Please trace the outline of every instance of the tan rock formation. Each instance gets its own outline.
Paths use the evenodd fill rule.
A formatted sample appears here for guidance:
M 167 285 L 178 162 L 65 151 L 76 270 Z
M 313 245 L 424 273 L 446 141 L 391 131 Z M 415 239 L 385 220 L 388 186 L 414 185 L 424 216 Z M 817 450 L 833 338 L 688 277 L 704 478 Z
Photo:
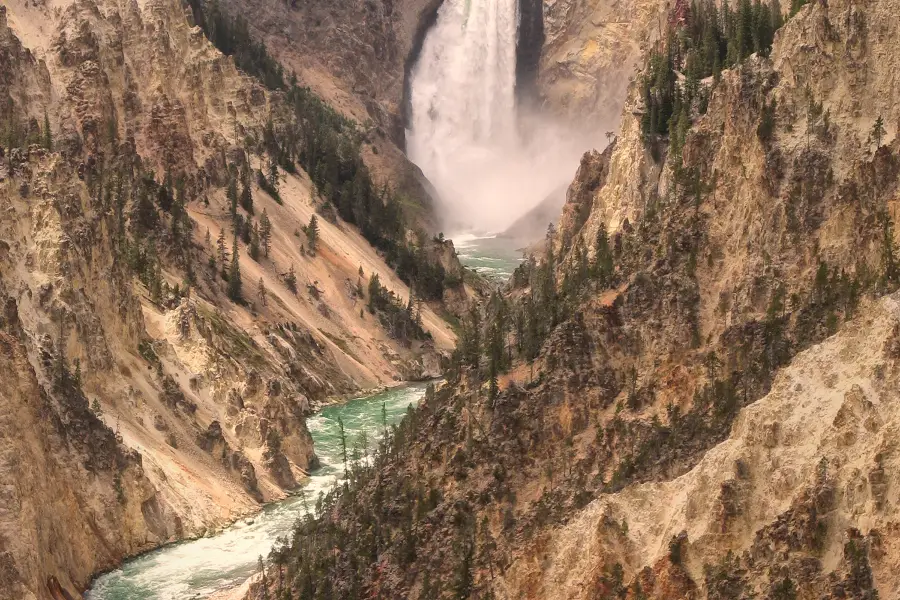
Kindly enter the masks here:
M 666 3 L 655 0 L 544 0 L 544 30 L 546 39 L 540 62 L 537 84 L 543 102 L 548 109 L 573 121 L 615 130 L 634 70 L 649 42 L 659 37 L 660 30 L 665 26 L 664 15 Z
M 283 99 L 242 73 L 207 41 L 179 0 L 22 2 L 13 0 L 0 7 L 0 130 L 4 134 L 0 170 L 0 294 L 7 315 L 0 319 L 4 366 L 16 378 L 0 394 L 9 422 L 0 426 L 5 468 L 16 483 L 0 500 L 0 555 L 4 556 L 0 597 L 43 599 L 83 590 L 97 571 L 113 567 L 124 557 L 173 539 L 201 534 L 258 508 L 259 502 L 280 498 L 316 464 L 305 416 L 323 403 L 402 379 L 436 373 L 439 354 L 453 346 L 454 332 L 429 306 L 421 310 L 431 341 L 408 343 L 392 338 L 354 291 L 377 273 L 382 284 L 405 301 L 411 291 L 353 226 L 322 219 L 318 253 L 302 252 L 299 232 L 315 212 L 318 198 L 306 173 L 282 174 L 280 204 L 253 185 L 257 219 L 264 209 L 273 221 L 270 254 L 255 261 L 239 246 L 245 303 L 230 302 L 218 271 L 207 266 L 221 230 L 231 251 L 231 217 L 223 189 L 229 166 L 272 114 L 277 119 Z M 153 205 L 149 214 L 160 227 L 151 233 L 134 228 L 148 180 L 163 179 L 175 172 L 187 203 L 180 221 Z M 293 267 L 299 292 L 288 291 L 283 275 Z M 189 235 L 188 251 L 177 254 L 180 235 Z M 36 466 L 22 475 L 17 455 Z M 81 465 L 96 450 L 100 466 Z M 146 286 L 148 268 L 161 290 Z M 92 434 L 103 447 L 85 449 Z M 189 266 L 196 279 L 187 286 Z

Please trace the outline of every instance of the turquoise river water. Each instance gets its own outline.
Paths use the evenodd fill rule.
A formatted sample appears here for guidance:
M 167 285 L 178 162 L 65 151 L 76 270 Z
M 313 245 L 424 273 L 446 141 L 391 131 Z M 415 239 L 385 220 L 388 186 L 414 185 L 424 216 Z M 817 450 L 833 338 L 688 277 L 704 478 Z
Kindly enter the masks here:
M 267 506 L 253 518 L 240 521 L 216 535 L 170 545 L 128 561 L 120 568 L 98 578 L 86 594 L 86 600 L 189 600 L 205 598 L 211 594 L 238 585 L 256 571 L 258 555 L 267 556 L 276 538 L 289 535 L 297 519 L 313 508 L 319 493 L 330 489 L 342 471 L 340 444 L 337 419 L 342 418 L 349 445 L 365 430 L 370 441 L 378 439 L 382 431 L 382 405 L 386 408 L 388 424 L 401 420 L 409 405 L 417 404 L 425 394 L 426 384 L 415 384 L 325 408 L 307 421 L 322 466 L 312 474 L 304 488 L 305 499 L 295 496 Z
M 514 241 L 489 235 L 465 234 L 452 237 L 460 262 L 465 266 L 497 282 L 506 282 L 523 259 L 521 249 L 517 248 Z

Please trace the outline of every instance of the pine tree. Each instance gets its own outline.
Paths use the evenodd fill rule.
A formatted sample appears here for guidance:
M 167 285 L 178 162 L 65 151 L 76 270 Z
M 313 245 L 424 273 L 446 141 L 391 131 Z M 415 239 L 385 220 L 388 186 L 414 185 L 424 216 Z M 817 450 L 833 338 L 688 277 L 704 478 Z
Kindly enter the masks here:
M 260 237 L 265 257 L 269 257 L 270 246 L 271 242 L 272 226 L 266 210 L 264 209 L 260 222 Z
M 882 141 L 886 133 L 883 117 L 879 115 L 874 124 L 871 131 L 871 138 L 875 145 L 875 149 L 877 150 L 881 147 Z
M 271 187 L 277 195 L 279 186 L 278 167 L 277 163 L 274 158 L 274 157 L 270 158 L 268 173 L 268 182 Z
M 368 289 L 369 298 L 368 307 L 369 312 L 374 314 L 380 305 L 381 300 L 382 290 L 379 277 L 377 272 L 370 277 Z
M 291 264 L 288 273 L 284 277 L 284 281 L 286 286 L 292 293 L 297 294 L 297 282 L 293 264 Z
M 226 197 L 228 198 L 230 214 L 233 222 L 236 222 L 238 201 L 238 194 L 236 181 L 232 173 L 229 177 L 226 193 Z
M 217 242 L 218 263 L 224 276 L 225 271 L 225 267 L 227 259 L 227 254 L 225 238 L 224 229 L 221 229 Z
M 262 555 L 258 555 L 258 569 L 260 573 L 260 586 L 263 591 L 263 600 L 268 600 L 268 584 L 263 560 Z
M 315 214 L 313 214 L 305 230 L 308 241 L 310 253 L 311 255 L 315 256 L 316 254 L 319 237 L 319 231 L 318 220 Z
M 233 241 L 231 263 L 228 276 L 228 296 L 232 301 L 237 302 L 241 299 L 241 289 L 242 285 L 241 278 L 239 260 L 239 249 L 236 235 Z
M 259 227 L 257 223 L 254 223 L 251 229 L 250 235 L 249 252 L 251 258 L 255 261 L 259 261 L 260 239 Z
M 498 377 L 501 365 L 503 354 L 503 336 L 498 322 L 491 329 L 491 338 L 489 346 L 489 398 L 492 399 L 496 398 L 499 390 Z
M 452 591 L 454 600 L 465 600 L 471 597 L 474 585 L 474 580 L 473 567 L 474 543 L 469 539 L 460 539 L 454 544 L 454 548 L 458 555 L 458 562 L 454 573 Z
M 159 191 L 160 204 L 164 211 L 170 212 L 172 207 L 172 203 L 174 199 L 174 192 L 173 177 L 170 166 L 168 164 L 165 168 L 163 184 Z
M 42 132 L 42 145 L 46 150 L 51 151 L 53 150 L 53 141 L 52 132 L 47 112 L 45 109 L 44 116 L 44 124 Z
M 481 317 L 480 312 L 477 306 L 473 306 L 470 310 L 469 323 L 467 330 L 467 344 L 464 346 L 466 355 L 466 363 L 472 368 L 477 370 L 480 362 L 481 348 L 480 333 L 481 325 Z
M 784 20 L 784 16 L 782 10 L 781 5 L 779 0 L 772 0 L 771 8 L 772 26 L 772 31 L 773 35 L 783 26 Z
M 267 305 L 267 294 L 263 279 L 264 278 L 260 277 L 258 282 L 257 295 L 262 305 L 265 306 Z
M 341 455 L 344 468 L 344 473 L 346 477 L 348 471 L 347 448 L 347 442 L 345 429 L 343 421 L 341 417 L 342 416 L 338 416 L 338 421 L 339 433 L 341 448 Z
M 253 199 L 250 186 L 249 179 L 244 179 L 243 182 L 239 201 L 242 208 L 250 215 L 254 214 L 253 203 Z
M 597 279 L 600 287 L 606 287 L 611 281 L 614 269 L 612 252 L 609 244 L 609 240 L 605 224 L 601 223 L 599 227 L 595 243 L 595 252 L 593 269 L 594 275 Z
M 159 216 L 157 210 L 152 201 L 150 192 L 145 185 L 139 185 L 137 191 L 137 198 L 135 210 L 135 217 L 138 224 L 143 231 L 151 231 L 156 228 L 159 222 Z

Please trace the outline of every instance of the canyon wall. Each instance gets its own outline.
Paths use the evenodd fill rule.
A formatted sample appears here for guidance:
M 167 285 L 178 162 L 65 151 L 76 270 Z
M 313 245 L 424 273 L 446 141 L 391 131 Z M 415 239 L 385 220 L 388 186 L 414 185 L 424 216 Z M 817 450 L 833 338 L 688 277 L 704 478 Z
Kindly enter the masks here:
M 400 337 L 367 302 L 366 286 L 374 277 L 403 304 L 413 293 L 357 228 L 333 215 L 319 215 L 315 249 L 306 230 L 314 213 L 328 208 L 307 173 L 283 163 L 274 171 L 278 198 L 260 185 L 271 186 L 270 163 L 262 146 L 267 124 L 285 119 L 285 93 L 270 90 L 240 70 L 208 41 L 189 8 L 178 0 L 13 2 L 0 7 L 0 302 L 0 360 L 11 384 L 0 391 L 4 492 L 0 501 L 0 598 L 75 598 L 97 572 L 116 566 L 123 558 L 170 541 L 203 534 L 260 508 L 260 503 L 284 497 L 317 462 L 305 417 L 322 404 L 401 380 L 434 376 L 440 372 L 440 354 L 453 346 L 454 333 L 426 302 L 417 312 L 426 334 L 411 340 Z M 234 212 L 258 227 L 264 212 L 270 226 L 265 242 L 246 242 L 236 229 Z M 243 167 L 253 208 L 233 208 L 227 182 Z M 244 293 L 234 302 L 228 283 L 235 274 L 237 256 Z
M 296 543 L 279 554 L 278 568 L 301 596 L 318 597 L 305 583 L 311 574 L 322 588 L 349 594 L 364 588 L 390 597 L 597 598 L 886 598 L 898 595 L 896 475 L 898 286 L 896 219 L 900 190 L 897 131 L 900 114 L 894 79 L 897 1 L 834 1 L 801 6 L 775 34 L 773 46 L 697 83 L 704 101 L 684 107 L 680 127 L 652 129 L 652 101 L 665 77 L 648 69 L 636 73 L 627 93 L 619 136 L 605 151 L 585 154 L 568 194 L 558 229 L 540 255 L 522 265 L 505 294 L 486 303 L 483 314 L 465 321 L 447 386 L 428 398 L 344 493 L 331 496 L 321 521 L 298 529 Z M 673 81 L 686 86 L 680 62 L 655 45 L 641 63 L 669 69 Z M 341 556 L 323 561 L 309 551 L 311 539 L 341 546 Z M 548 48 L 562 39 L 545 20 Z
M 667 4 L 658 0 L 628 0 L 621 2 L 602 0 L 543 0 L 545 44 L 541 53 L 537 84 L 544 106 L 552 112 L 571 121 L 586 123 L 609 130 L 616 130 L 627 88 L 642 53 L 664 28 Z M 597 147 L 602 146 L 602 140 L 597 139 Z

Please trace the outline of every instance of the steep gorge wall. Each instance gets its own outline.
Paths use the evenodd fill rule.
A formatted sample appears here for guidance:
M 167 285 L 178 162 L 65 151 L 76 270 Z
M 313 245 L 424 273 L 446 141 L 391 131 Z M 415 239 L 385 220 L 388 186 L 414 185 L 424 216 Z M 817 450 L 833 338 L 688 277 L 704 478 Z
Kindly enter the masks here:
M 357 290 L 374 276 L 405 301 L 411 292 L 354 227 L 322 218 L 317 255 L 302 251 L 299 235 L 321 203 L 306 173 L 280 174 L 281 204 L 252 184 L 257 220 L 264 208 L 273 221 L 270 255 L 253 261 L 246 246 L 237 244 L 244 283 L 244 302 L 228 300 L 214 241 L 221 231 L 231 255 L 232 223 L 224 185 L 236 159 L 259 140 L 268 117 L 283 119 L 283 99 L 236 69 L 233 60 L 215 51 L 179 0 L 132 2 L 82 0 L 56 3 L 10 2 L 0 8 L 0 209 L 0 294 L 4 371 L 16 376 L 2 397 L 8 417 L 0 426 L 7 487 L 0 502 L 1 597 L 54 599 L 79 593 L 99 570 L 112 568 L 124 557 L 185 536 L 201 535 L 259 507 L 260 502 L 283 497 L 316 461 L 305 417 L 322 403 L 401 379 L 435 375 L 440 351 L 453 345 L 453 331 L 426 306 L 421 318 L 433 339 L 408 343 L 394 338 L 364 307 Z M 163 204 L 167 172 L 181 180 L 174 195 L 185 207 L 179 218 Z M 292 268 L 298 291 L 289 291 L 284 277 Z M 20 457 L 30 457 L 35 470 L 21 472 Z
M 707 111 L 695 110 L 680 154 L 666 136 L 641 132 L 644 110 L 637 85 L 630 86 L 620 136 L 604 153 L 587 153 L 569 192 L 559 232 L 545 261 L 560 264 L 548 278 L 537 263 L 518 278 L 508 296 L 525 319 L 517 336 L 539 321 L 549 329 L 532 361 L 513 343 L 507 352 L 519 356 L 492 395 L 486 351 L 458 355 L 458 373 L 399 430 L 395 444 L 347 494 L 336 498 L 320 529 L 309 527 L 302 535 L 324 535 L 347 550 L 335 561 L 315 562 L 303 540 L 286 553 L 288 576 L 313 571 L 343 592 L 362 586 L 403 597 L 589 598 L 892 597 L 898 593 L 897 506 L 889 500 L 896 487 L 897 367 L 897 236 L 893 226 L 900 196 L 895 78 L 896 0 L 836 1 L 806 5 L 779 31 L 769 58 L 754 56 L 724 73 L 711 92 Z M 601 226 L 607 230 L 611 272 L 600 277 L 593 259 Z M 497 312 L 489 306 L 484 327 L 463 339 L 489 340 Z M 887 129 L 877 142 L 870 134 L 879 115 Z M 391 537 L 390 545 L 367 544 L 368 536 Z
M 537 85 L 544 106 L 552 112 L 571 121 L 591 124 L 614 130 L 620 116 L 628 85 L 634 70 L 649 42 L 657 38 L 662 27 L 666 3 L 655 0 L 629 0 L 618 2 L 603 0 L 543 0 L 545 42 L 540 58 Z
M 364 156 L 367 164 L 379 182 L 389 182 L 411 200 L 410 215 L 428 229 L 437 229 L 431 209 L 433 191 L 419 169 L 406 158 L 403 151 L 405 145 L 404 94 L 408 72 L 441 4 L 440 0 L 394 0 L 382 3 L 345 0 L 301 2 L 226 0 L 223 4 L 235 14 L 254 15 L 248 21 L 251 29 L 288 70 L 296 73 L 301 84 L 308 86 L 341 112 L 355 119 L 367 130 L 368 138 Z

